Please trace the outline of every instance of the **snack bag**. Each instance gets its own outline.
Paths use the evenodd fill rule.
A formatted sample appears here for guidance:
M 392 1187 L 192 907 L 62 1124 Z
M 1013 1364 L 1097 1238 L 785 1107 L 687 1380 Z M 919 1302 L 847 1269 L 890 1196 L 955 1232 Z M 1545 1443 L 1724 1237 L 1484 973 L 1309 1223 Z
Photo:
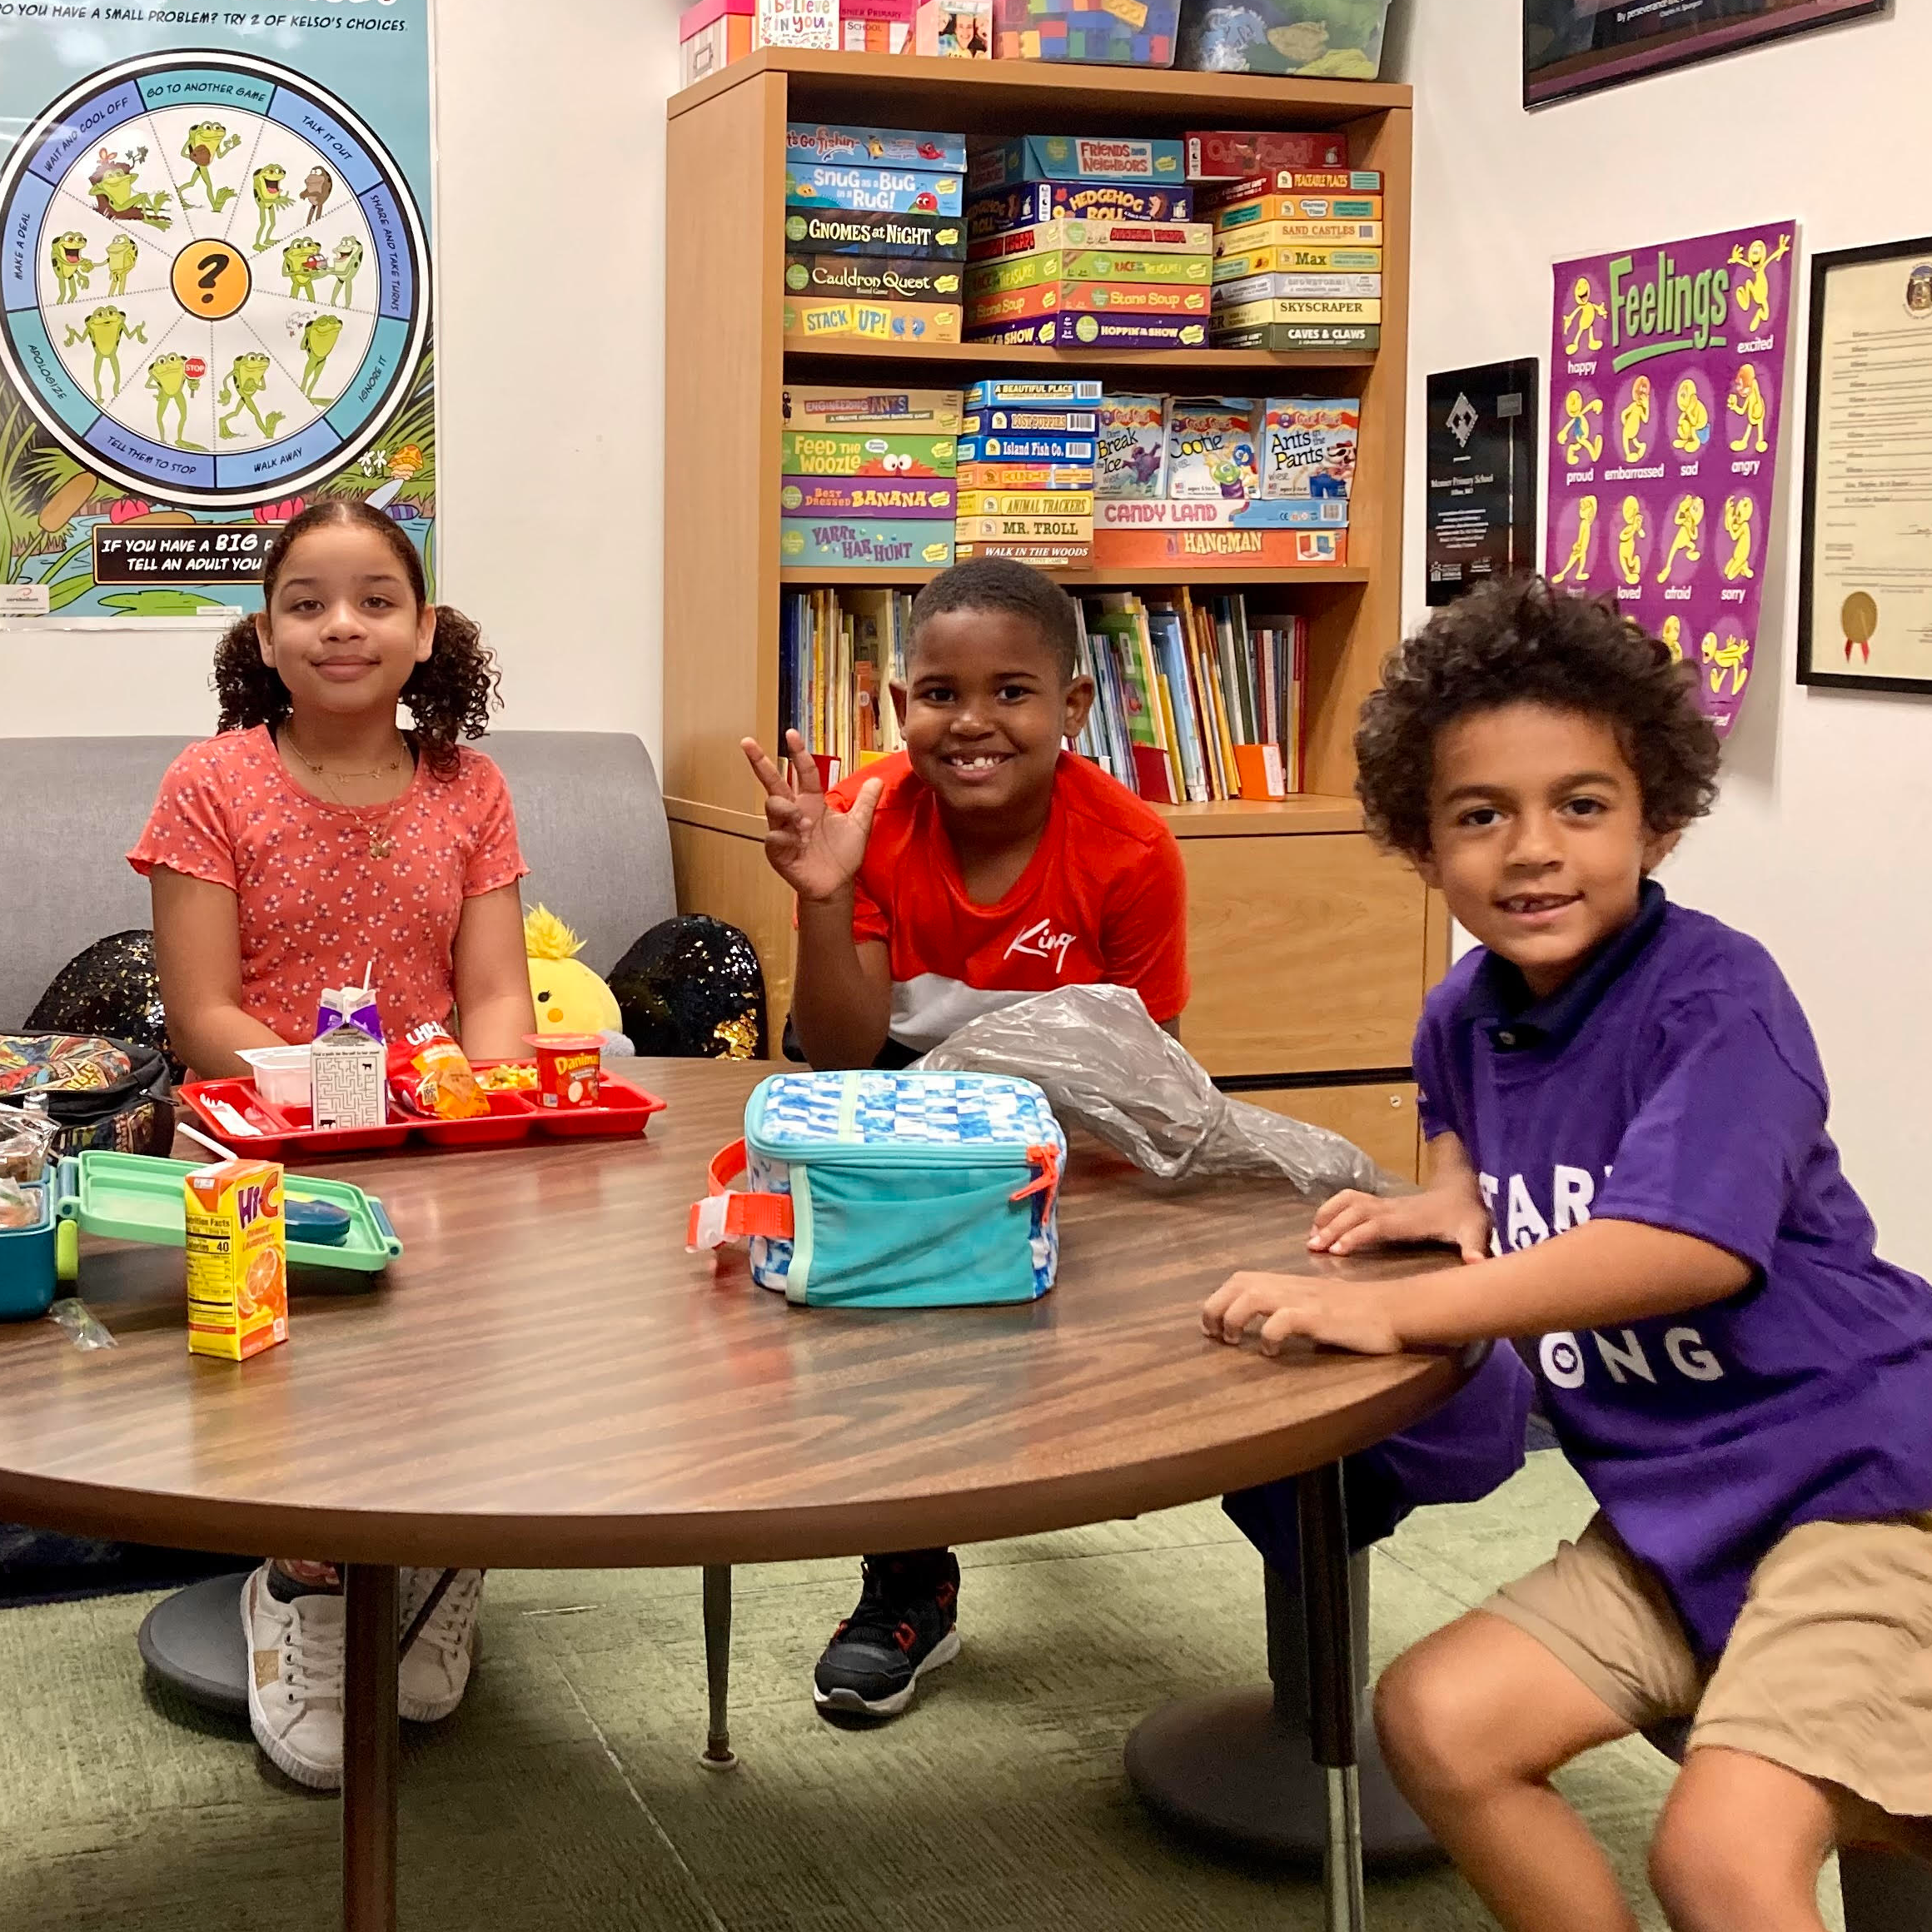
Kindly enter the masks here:
M 319 1039 L 341 1026 L 358 1028 L 376 1042 L 386 1043 L 374 990 L 369 987 L 326 989 L 321 993 L 312 1038 Z
M 389 1072 L 392 1087 L 405 1107 L 416 1113 L 435 1119 L 459 1120 L 487 1114 L 490 1104 L 460 1046 L 439 1023 L 426 1022 L 411 1028 L 389 1049 Z
M 242 1361 L 288 1339 L 286 1235 L 282 1196 L 283 1169 L 275 1162 L 237 1159 L 197 1170 L 184 1177 L 189 1347 L 192 1353 Z

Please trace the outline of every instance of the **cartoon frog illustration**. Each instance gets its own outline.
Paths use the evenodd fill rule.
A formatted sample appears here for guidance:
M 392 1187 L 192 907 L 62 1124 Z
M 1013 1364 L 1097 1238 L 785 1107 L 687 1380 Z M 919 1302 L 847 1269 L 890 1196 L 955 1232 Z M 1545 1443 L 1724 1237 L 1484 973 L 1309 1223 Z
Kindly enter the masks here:
M 288 280 L 290 300 L 318 300 L 315 284 L 316 276 L 326 271 L 327 261 L 311 238 L 304 237 L 288 244 L 282 254 L 282 274 Z
M 292 199 L 283 192 L 287 172 L 281 164 L 271 162 L 256 169 L 251 177 L 251 189 L 258 216 L 254 249 L 261 253 L 273 245 L 279 212 L 293 206 Z
M 271 411 L 265 421 L 256 406 L 256 399 L 266 389 L 271 365 L 269 355 L 258 351 L 248 351 L 237 356 L 220 390 L 219 402 L 229 412 L 219 420 L 219 434 L 223 440 L 234 440 L 242 435 L 229 426 L 245 410 L 265 439 L 272 437 L 283 416 L 281 411 Z
M 344 318 L 331 314 L 318 314 L 310 318 L 301 328 L 299 345 L 307 358 L 300 385 L 302 392 L 319 410 L 331 406 L 336 398 L 320 396 L 315 393 L 326 361 L 339 341 L 344 326 Z
M 97 162 L 89 177 L 89 187 L 95 198 L 97 211 L 109 220 L 139 222 L 163 230 L 172 227 L 173 217 L 162 212 L 172 196 L 167 191 L 137 193 L 137 168 L 147 159 L 147 148 L 137 148 L 123 158 L 105 147 L 98 151 Z
M 330 298 L 330 305 L 349 306 L 353 305 L 354 284 L 363 264 L 365 251 L 362 243 L 352 238 L 345 238 L 337 245 L 330 260 L 329 269 L 334 278 L 335 286 Z
M 311 212 L 308 219 L 311 223 L 319 222 L 334 189 L 334 178 L 328 169 L 318 164 L 308 172 L 301 199 L 308 206 Z
M 107 292 L 111 297 L 125 295 L 130 275 L 138 259 L 140 250 L 132 236 L 123 232 L 114 235 L 105 249 L 106 263 L 111 273 Z
M 90 286 L 89 276 L 100 266 L 87 257 L 87 237 L 78 232 L 69 232 L 55 237 L 50 244 L 49 256 L 57 286 L 57 303 L 64 304 L 77 301 L 81 292 Z
M 194 206 L 187 198 L 188 191 L 198 183 L 207 197 L 210 212 L 219 212 L 239 191 L 232 186 L 217 188 L 208 172 L 212 162 L 225 157 L 241 144 L 242 137 L 230 132 L 222 122 L 210 121 L 199 122 L 189 129 L 181 155 L 194 163 L 192 175 L 181 190 L 180 206 L 185 209 Z
M 157 396 L 157 431 L 162 443 L 185 450 L 198 450 L 202 446 L 186 441 L 187 399 L 198 392 L 201 380 L 198 366 L 180 353 L 171 352 L 155 357 L 150 364 L 146 386 Z M 167 432 L 167 417 L 171 406 L 177 412 L 177 434 L 171 438 Z
M 93 310 L 81 326 L 67 327 L 66 346 L 72 346 L 84 339 L 91 342 L 93 351 L 93 386 L 97 402 L 105 406 L 108 398 L 102 394 L 102 372 L 104 366 L 112 372 L 114 396 L 120 394 L 122 379 L 117 351 L 124 337 L 146 344 L 145 323 L 129 326 L 126 314 L 117 306 L 104 305 Z

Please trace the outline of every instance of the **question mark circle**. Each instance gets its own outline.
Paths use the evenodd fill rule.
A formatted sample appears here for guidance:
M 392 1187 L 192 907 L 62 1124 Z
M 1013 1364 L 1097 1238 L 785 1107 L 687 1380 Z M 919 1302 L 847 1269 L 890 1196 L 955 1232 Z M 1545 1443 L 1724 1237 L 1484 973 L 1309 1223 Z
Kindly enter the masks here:
M 227 243 L 192 241 L 175 256 L 171 276 L 172 288 L 179 304 L 187 312 L 205 321 L 222 321 L 239 311 L 249 298 L 252 281 L 251 268 L 242 252 Z

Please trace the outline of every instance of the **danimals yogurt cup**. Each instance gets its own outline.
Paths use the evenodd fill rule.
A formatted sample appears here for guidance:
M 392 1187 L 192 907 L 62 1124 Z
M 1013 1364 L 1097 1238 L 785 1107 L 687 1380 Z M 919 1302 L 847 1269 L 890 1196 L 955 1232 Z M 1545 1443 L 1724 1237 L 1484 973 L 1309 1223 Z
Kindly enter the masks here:
M 538 1106 L 550 1109 L 574 1109 L 595 1107 L 599 1101 L 602 1038 L 595 1035 L 541 1034 L 525 1037 L 525 1043 L 534 1048 L 538 1073 L 536 1098 Z

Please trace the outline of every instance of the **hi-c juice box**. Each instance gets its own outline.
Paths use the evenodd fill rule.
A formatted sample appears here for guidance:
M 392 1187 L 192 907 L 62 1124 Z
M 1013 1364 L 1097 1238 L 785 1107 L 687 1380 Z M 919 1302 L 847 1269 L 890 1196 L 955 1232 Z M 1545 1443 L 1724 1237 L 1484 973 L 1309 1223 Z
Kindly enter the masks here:
M 288 1327 L 283 1170 L 277 1163 L 237 1159 L 197 1170 L 184 1178 L 189 1352 L 233 1361 L 244 1360 L 287 1339 Z

